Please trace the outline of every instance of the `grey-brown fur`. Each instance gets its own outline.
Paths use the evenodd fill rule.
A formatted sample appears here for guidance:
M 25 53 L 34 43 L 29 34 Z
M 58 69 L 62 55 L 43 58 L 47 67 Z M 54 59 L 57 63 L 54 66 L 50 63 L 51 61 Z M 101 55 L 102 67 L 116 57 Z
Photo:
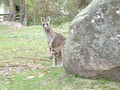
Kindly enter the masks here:
M 50 17 L 45 18 L 47 19 L 43 18 L 41 18 L 42 24 L 43 27 L 46 35 L 49 48 L 49 49 L 51 53 L 51 49 L 60 47 L 62 44 L 66 39 L 65 37 L 53 31 L 50 26 Z M 57 64 L 57 59 L 55 55 L 53 53 L 53 66 L 56 66 Z
M 61 56 L 63 49 L 64 45 L 66 40 L 64 40 L 60 46 L 55 48 L 51 48 L 51 55 L 54 55 L 58 61 L 59 60 L 61 63 L 62 61 L 62 54 Z

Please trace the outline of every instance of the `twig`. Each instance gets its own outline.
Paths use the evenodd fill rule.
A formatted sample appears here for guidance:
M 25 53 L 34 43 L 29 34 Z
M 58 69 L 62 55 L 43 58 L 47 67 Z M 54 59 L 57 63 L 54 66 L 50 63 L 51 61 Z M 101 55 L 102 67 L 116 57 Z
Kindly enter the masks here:
M 27 67 L 29 65 L 0 65 L 0 67 Z

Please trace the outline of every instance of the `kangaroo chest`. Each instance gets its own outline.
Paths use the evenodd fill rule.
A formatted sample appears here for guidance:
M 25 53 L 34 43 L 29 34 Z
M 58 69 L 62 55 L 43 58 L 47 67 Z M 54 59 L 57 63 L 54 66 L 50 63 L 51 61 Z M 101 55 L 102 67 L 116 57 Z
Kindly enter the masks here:
M 46 33 L 47 41 L 50 48 L 51 46 L 50 45 L 53 41 L 54 37 L 54 33 Z

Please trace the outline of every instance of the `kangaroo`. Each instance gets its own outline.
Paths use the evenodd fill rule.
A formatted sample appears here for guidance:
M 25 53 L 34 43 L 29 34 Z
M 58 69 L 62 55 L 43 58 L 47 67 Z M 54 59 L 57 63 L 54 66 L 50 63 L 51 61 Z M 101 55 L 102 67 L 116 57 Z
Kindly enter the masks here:
M 61 62 L 61 66 L 63 62 L 62 59 L 62 54 L 61 54 L 63 50 L 64 45 L 66 40 L 62 42 L 61 46 L 60 46 L 56 48 L 51 48 L 51 53 L 50 51 L 51 56 L 55 56 L 58 62 L 59 60 Z
M 48 48 L 49 46 L 49 49 L 50 53 L 52 48 L 56 48 L 62 45 L 62 41 L 63 42 L 67 39 L 65 37 L 55 32 L 51 29 L 50 22 L 50 18 L 49 15 L 46 19 L 42 17 L 41 20 L 43 28 L 47 38 Z M 57 59 L 53 53 L 53 66 L 56 66 L 57 64 Z

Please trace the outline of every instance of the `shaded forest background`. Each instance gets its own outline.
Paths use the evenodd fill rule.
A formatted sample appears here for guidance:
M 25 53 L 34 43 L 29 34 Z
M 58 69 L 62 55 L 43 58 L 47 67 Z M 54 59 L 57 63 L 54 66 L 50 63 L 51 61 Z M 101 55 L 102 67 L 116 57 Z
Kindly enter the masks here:
M 17 6 L 20 11 L 19 13 L 20 17 L 20 22 L 23 24 L 31 25 L 35 25 L 40 24 L 41 17 L 45 17 L 49 16 L 53 19 L 51 19 L 52 24 L 54 24 L 58 25 L 62 23 L 64 23 L 70 21 L 75 17 L 78 12 L 79 12 L 91 2 L 93 0 L 3 0 L 5 1 L 1 0 L 0 1 L 0 2 L 4 2 L 9 8 L 11 17 L 11 21 L 14 21 L 15 19 L 16 14 L 17 16 L 17 12 L 15 8 Z

